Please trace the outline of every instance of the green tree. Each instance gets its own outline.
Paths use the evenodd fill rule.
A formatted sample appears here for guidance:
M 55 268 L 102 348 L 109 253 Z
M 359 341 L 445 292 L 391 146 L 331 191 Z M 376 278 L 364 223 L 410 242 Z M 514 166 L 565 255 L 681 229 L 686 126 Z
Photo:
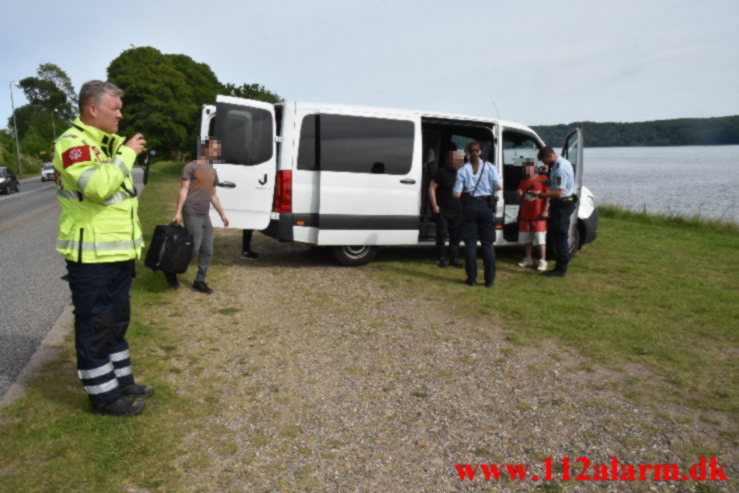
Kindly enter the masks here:
M 201 105 L 214 102 L 216 94 L 224 89 L 208 65 L 196 62 L 186 55 L 166 55 L 151 47 L 141 47 L 127 50 L 112 61 L 108 68 L 108 79 L 124 91 L 124 118 L 121 122 L 121 133 L 128 135 L 138 132 L 144 133 L 150 149 L 155 149 L 161 154 L 170 155 L 194 149 L 197 136 L 197 124 Z
M 227 83 L 225 86 L 225 94 L 231 96 L 239 97 L 241 98 L 258 100 L 271 103 L 276 103 L 284 101 L 278 94 L 266 89 L 263 85 L 255 83 L 245 83 L 240 86 L 236 86 L 233 84 Z
M 56 65 L 51 63 L 39 64 L 35 77 L 26 77 L 19 82 L 30 105 L 40 111 L 47 113 L 50 117 L 55 113 L 63 120 L 69 121 L 73 119 L 76 110 L 77 98 L 71 81 L 65 71 Z

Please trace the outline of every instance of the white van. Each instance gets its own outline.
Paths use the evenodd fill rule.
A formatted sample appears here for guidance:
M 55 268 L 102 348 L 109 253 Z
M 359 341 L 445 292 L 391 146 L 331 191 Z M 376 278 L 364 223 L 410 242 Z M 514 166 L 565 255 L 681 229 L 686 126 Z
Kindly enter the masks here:
M 330 247 L 337 260 L 344 265 L 362 265 L 371 260 L 380 245 L 433 245 L 435 236 L 435 225 L 431 217 L 427 194 L 429 170 L 423 168 L 431 151 L 438 157 L 438 166 L 445 166 L 443 149 L 462 149 L 471 139 L 480 142 L 485 160 L 495 163 L 504 183 L 504 189 L 497 193 L 495 246 L 517 245 L 518 185 L 523 175 L 523 159 L 535 159 L 544 143 L 532 129 L 512 122 L 474 117 L 380 108 L 289 102 L 276 104 L 219 95 L 215 104 L 202 107 L 201 138 L 214 134 L 222 143 L 222 160 L 214 166 L 219 176 L 219 198 L 233 228 L 262 230 L 276 239 Z M 574 165 L 579 205 L 577 217 L 573 215 L 570 239 L 571 254 L 596 237 L 598 217 L 592 193 L 582 185 L 583 161 L 582 131 L 579 127 L 568 134 L 562 152 Z

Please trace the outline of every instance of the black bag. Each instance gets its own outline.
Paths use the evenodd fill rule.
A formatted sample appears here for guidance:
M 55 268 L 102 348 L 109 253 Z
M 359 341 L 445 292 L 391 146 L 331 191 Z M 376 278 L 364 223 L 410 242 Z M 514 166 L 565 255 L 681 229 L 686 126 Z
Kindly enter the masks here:
M 175 222 L 167 225 L 156 225 L 154 232 L 145 260 L 145 265 L 155 271 L 160 270 L 167 273 L 180 274 L 185 272 L 193 256 L 193 238 L 186 229 Z

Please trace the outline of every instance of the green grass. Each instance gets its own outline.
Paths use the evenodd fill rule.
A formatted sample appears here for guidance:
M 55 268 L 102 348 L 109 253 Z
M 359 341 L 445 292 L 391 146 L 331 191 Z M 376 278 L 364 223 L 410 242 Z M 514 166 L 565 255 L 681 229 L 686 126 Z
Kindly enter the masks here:
M 577 349 L 586 357 L 585 365 L 602 364 L 625 369 L 632 362 L 644 364 L 664 381 L 649 398 L 669 398 L 705 411 L 729 411 L 735 420 L 737 405 L 737 295 L 739 275 L 739 238 L 736 227 L 685 220 L 678 221 L 603 209 L 599 240 L 585 247 L 573 260 L 568 279 L 546 279 L 516 266 L 520 251 L 498 249 L 498 279 L 493 290 L 463 286 L 464 271 L 436 268 L 431 248 L 384 249 L 364 271 L 382 278 L 391 287 L 409 287 L 415 296 L 428 296 L 464 312 L 499 323 L 507 333 L 505 354 L 513 354 L 520 347 L 553 337 Z M 193 336 L 167 327 L 166 314 L 150 323 L 142 319 L 143 313 L 180 311 L 162 276 L 139 264 L 132 294 L 133 322 L 129 330 L 134 363 L 140 381 L 156 385 L 157 393 L 144 415 L 126 420 L 90 415 L 87 400 L 75 378 L 75 359 L 70 337 L 62 349 L 60 359 L 48 365 L 47 372 L 34 380 L 26 397 L 0 411 L 0 491 L 128 491 L 175 490 L 180 483 L 177 467 L 194 468 L 207 460 L 199 444 L 189 443 L 183 430 L 204 425 L 218 407 L 218 395 L 204 386 L 184 396 L 170 381 L 187 385 L 195 376 L 206 379 L 207 354 L 184 354 L 185 338 Z M 156 163 L 142 197 L 140 215 L 147 243 L 155 225 L 170 221 L 173 212 L 182 163 Z M 211 306 L 212 316 L 228 320 L 239 315 L 235 307 Z M 622 389 L 625 393 L 648 384 L 649 379 L 635 377 Z M 284 437 L 299 437 L 300 428 L 281 428 Z M 719 421 L 712 412 L 706 412 L 702 421 L 709 426 Z M 420 402 L 429 395 L 423 388 L 410 392 Z M 228 262 L 215 258 L 215 272 Z M 235 445 L 227 441 L 220 444 L 228 451 Z M 476 364 L 474 360 L 461 360 L 466 365 Z
M 564 279 L 542 277 L 532 270 L 517 268 L 522 249 L 497 249 L 497 281 L 493 290 L 463 286 L 464 270 L 436 268 L 430 249 L 393 249 L 382 254 L 368 268 L 392 284 L 409 286 L 420 296 L 441 296 L 459 311 L 496 320 L 508 333 L 532 343 L 552 337 L 576 348 L 591 362 L 626 370 L 631 362 L 645 365 L 659 377 L 647 383 L 676 401 L 699 409 L 738 412 L 737 377 L 739 370 L 736 357 L 739 340 L 739 228 L 734 224 L 650 216 L 611 208 L 602 208 L 598 240 L 584 247 L 573 259 L 568 277 Z
M 61 350 L 60 359 L 50 364 L 45 373 L 34 380 L 26 397 L 3 409 L 0 416 L 0 491 L 105 491 L 144 490 L 164 484 L 172 484 L 177 473 L 171 465 L 179 457 L 182 435 L 178 427 L 183 420 L 203 419 L 209 414 L 210 406 L 195 406 L 157 376 L 177 373 L 178 368 L 169 357 L 181 343 L 181 336 L 163 326 L 147 325 L 137 321 L 137 307 L 168 304 L 163 278 L 140 265 L 137 270 L 137 279 L 132 290 L 133 320 L 127 337 L 135 342 L 132 346 L 134 365 L 141 379 L 156 386 L 155 400 L 167 402 L 167 406 L 150 406 L 142 416 L 124 419 L 98 416 L 90 413 L 87 399 L 75 378 L 75 359 L 71 335 Z M 142 198 L 140 215 L 147 241 L 156 224 L 174 210 L 180 163 L 157 163 Z

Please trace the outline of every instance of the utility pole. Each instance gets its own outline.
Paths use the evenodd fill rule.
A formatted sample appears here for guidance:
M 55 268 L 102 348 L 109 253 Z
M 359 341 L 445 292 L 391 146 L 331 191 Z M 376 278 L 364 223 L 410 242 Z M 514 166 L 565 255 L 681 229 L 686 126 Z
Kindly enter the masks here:
M 58 110 L 54 109 L 52 111 L 52 142 L 54 142 L 56 138 L 55 125 L 55 116 Z
M 9 83 L 9 88 L 11 100 L 11 105 L 13 118 L 14 132 L 16 147 L 16 151 L 18 170 L 18 176 L 20 177 L 22 174 L 22 170 L 21 166 L 19 145 L 17 131 L 17 127 L 15 113 L 13 94 L 12 86 L 20 87 L 19 81 L 13 81 Z

